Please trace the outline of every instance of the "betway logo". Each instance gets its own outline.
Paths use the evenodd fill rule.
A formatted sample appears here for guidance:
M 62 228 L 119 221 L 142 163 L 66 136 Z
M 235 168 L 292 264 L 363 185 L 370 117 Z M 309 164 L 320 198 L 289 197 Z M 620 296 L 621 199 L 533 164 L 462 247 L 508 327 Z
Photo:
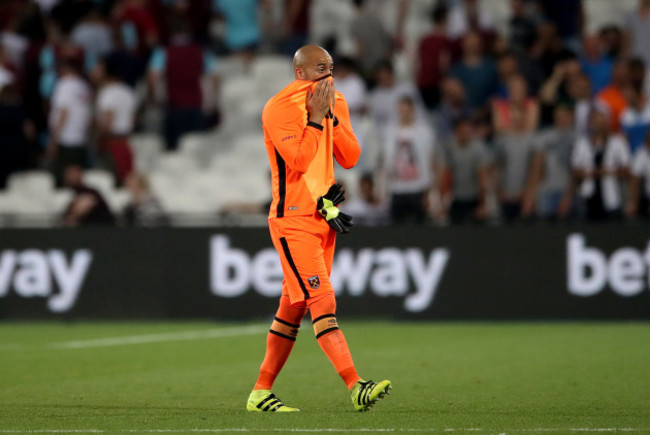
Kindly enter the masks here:
M 570 293 L 579 296 L 587 297 L 595 295 L 608 287 L 620 296 L 629 297 L 637 295 L 650 286 L 650 241 L 645 252 L 629 247 L 624 247 L 617 250 L 608 259 L 603 251 L 595 247 L 587 247 L 585 236 L 578 234 L 571 234 L 567 240 L 568 274 L 568 289 Z
M 45 251 L 30 249 L 21 251 L 9 250 L 0 251 L 0 297 L 6 297 L 12 287 L 16 295 L 26 298 L 37 297 L 48 298 L 47 305 L 49 310 L 58 313 L 65 312 L 74 306 L 92 260 L 92 252 L 82 249 L 74 251 L 72 257 L 69 261 L 62 250 L 53 250 Z
M 434 299 L 437 288 L 449 258 L 449 250 L 442 248 L 432 250 L 427 259 L 421 250 L 413 248 L 403 249 L 389 248 L 377 249 L 365 248 L 356 252 L 345 248 L 338 251 L 334 259 L 330 281 L 338 295 L 345 292 L 353 296 L 361 296 L 368 290 L 380 297 L 395 296 L 404 296 L 404 309 L 411 312 L 419 312 L 429 307 Z M 251 287 L 258 293 L 267 297 L 277 297 L 281 295 L 283 274 L 278 254 L 271 248 L 264 249 L 252 256 L 240 249 L 231 247 L 229 236 L 216 235 L 211 238 L 211 290 L 215 295 L 223 297 L 236 297 L 242 295 Z M 414 292 L 409 293 L 409 280 L 414 284 Z

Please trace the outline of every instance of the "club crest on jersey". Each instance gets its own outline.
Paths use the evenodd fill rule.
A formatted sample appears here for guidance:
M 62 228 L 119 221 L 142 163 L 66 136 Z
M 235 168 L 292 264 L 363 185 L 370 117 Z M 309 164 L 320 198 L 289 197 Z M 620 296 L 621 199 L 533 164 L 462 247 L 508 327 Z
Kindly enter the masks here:
M 320 286 L 320 280 L 317 274 L 313 276 L 308 278 L 307 281 L 311 288 L 314 289 L 318 289 Z

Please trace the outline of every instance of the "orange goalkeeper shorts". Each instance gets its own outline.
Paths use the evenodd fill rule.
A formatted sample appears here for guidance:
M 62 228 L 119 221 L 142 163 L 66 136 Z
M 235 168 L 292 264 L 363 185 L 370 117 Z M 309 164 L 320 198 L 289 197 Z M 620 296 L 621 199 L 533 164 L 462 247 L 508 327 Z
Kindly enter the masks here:
M 327 293 L 334 292 L 329 277 L 331 271 L 335 247 L 336 233 L 316 211 L 313 216 L 294 216 L 269 219 L 269 227 L 273 243 L 280 256 L 284 276 L 283 285 L 283 295 L 289 296 L 292 305 Z

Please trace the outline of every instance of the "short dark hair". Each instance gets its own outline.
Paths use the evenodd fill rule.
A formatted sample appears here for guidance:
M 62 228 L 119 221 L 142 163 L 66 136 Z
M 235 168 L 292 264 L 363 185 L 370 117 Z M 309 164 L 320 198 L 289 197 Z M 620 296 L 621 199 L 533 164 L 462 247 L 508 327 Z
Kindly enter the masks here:
M 446 22 L 448 17 L 448 9 L 443 2 L 439 2 L 433 9 L 431 13 L 431 19 L 434 24 L 438 25 L 442 24 Z

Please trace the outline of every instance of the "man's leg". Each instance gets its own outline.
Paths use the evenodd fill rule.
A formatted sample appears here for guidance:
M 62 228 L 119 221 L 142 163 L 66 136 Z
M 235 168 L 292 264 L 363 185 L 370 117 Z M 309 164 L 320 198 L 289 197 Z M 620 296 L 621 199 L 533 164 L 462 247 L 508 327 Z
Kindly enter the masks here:
M 293 412 L 300 409 L 287 406 L 277 397 L 271 391 L 274 382 L 289 356 L 295 342 L 301 322 L 307 310 L 306 305 L 302 303 L 291 305 L 287 293 L 283 292 L 280 300 L 280 304 L 270 330 L 267 336 L 266 354 L 262 364 L 256 384 L 247 401 L 247 410 L 258 412 Z M 286 287 L 286 281 L 282 284 Z
M 355 368 L 349 348 L 343 332 L 339 329 L 336 318 L 336 303 L 334 294 L 326 294 L 314 299 L 310 299 L 308 302 L 314 328 L 315 335 L 320 347 L 327 356 L 349 389 L 351 389 L 357 381 L 361 379 Z
M 275 380 L 288 358 L 294 345 L 302 319 L 306 313 L 307 309 L 305 305 L 296 307 L 291 305 L 287 294 L 280 297 L 280 304 L 268 334 L 267 338 L 266 353 L 260 369 L 259 376 L 255 385 L 254 390 L 271 390 Z

